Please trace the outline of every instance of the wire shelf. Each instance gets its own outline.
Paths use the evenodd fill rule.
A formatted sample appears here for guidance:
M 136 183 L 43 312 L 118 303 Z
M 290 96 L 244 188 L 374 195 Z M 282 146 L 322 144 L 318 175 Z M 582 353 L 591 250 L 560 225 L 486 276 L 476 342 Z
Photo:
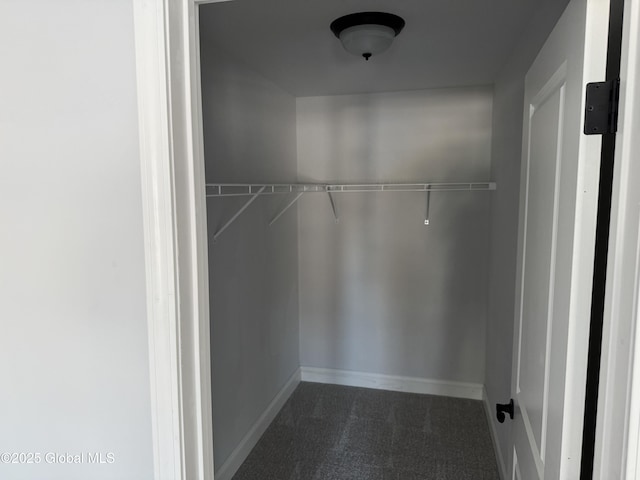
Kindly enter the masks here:
M 274 223 L 306 193 L 324 193 L 328 194 L 334 216 L 337 223 L 339 217 L 333 194 L 348 193 L 397 192 L 426 192 L 426 212 L 424 224 L 430 225 L 429 214 L 430 196 L 432 192 L 459 191 L 489 191 L 496 190 L 496 183 L 492 182 L 431 183 L 373 183 L 351 184 L 242 184 L 231 183 L 206 184 L 206 198 L 219 197 L 250 197 L 239 209 L 213 236 L 214 242 L 259 196 L 270 195 L 280 195 L 297 194 L 294 198 L 290 201 L 271 219 L 269 226 Z
M 315 192 L 326 193 L 333 192 L 337 193 L 362 192 L 400 191 L 411 192 L 440 191 L 487 191 L 496 190 L 496 184 L 492 182 L 463 182 L 459 183 L 373 183 L 351 184 L 237 184 L 233 183 L 215 184 L 206 184 L 207 192 L 206 197 L 248 196 L 299 193 L 311 193 Z

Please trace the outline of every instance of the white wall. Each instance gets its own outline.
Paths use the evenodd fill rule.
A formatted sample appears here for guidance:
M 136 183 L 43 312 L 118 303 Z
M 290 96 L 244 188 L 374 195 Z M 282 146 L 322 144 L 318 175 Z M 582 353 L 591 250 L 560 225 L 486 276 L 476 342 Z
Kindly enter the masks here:
M 298 282 L 297 219 L 295 206 L 269 228 L 268 222 L 288 198 L 288 196 L 260 197 L 213 244 L 213 235 L 248 198 L 208 198 L 208 208 L 213 396 L 214 448 L 216 470 L 218 471 L 299 365 Z M 217 46 L 207 41 L 205 33 L 202 43 L 203 111 L 207 181 L 220 183 L 247 182 L 296 182 L 295 99 L 268 81 L 227 59 Z
M 153 475 L 141 193 L 136 97 L 132 1 L 128 0 L 95 1 L 61 0 L 57 2 L 6 0 L 0 4 L 0 167 L 0 249 L 2 253 L 0 276 L 1 333 L 0 338 L 0 376 L 3 384 L 0 396 L 0 452 L 37 452 L 43 456 L 39 465 L 0 465 L 0 478 L 46 480 L 150 479 Z M 114 453 L 113 464 L 50 464 L 44 456 L 48 454 Z
M 328 199 L 323 195 L 308 195 L 299 201 L 301 365 L 305 366 L 331 368 L 454 381 L 482 383 L 484 375 L 489 210 L 490 192 L 448 192 L 431 194 L 431 226 L 424 226 L 425 193 L 336 194 L 340 222 L 335 224 Z M 298 148 L 298 171 L 301 181 L 320 182 L 431 182 L 488 181 L 490 174 L 492 88 L 482 87 L 297 99 Z
M 539 10 L 522 36 L 521 42 L 514 47 L 511 57 L 498 76 L 494 88 L 491 166 L 491 179 L 500 186 L 491 199 L 491 248 L 489 274 L 489 294 L 486 351 L 486 373 L 484 382 L 490 405 L 497 403 L 507 403 L 511 397 L 512 358 L 518 228 L 521 154 L 525 75 L 550 32 L 566 6 L 567 0 L 562 0 Z M 494 428 L 498 435 L 498 449 L 506 471 L 510 471 L 511 454 L 511 423 L 499 424 L 493 416 Z

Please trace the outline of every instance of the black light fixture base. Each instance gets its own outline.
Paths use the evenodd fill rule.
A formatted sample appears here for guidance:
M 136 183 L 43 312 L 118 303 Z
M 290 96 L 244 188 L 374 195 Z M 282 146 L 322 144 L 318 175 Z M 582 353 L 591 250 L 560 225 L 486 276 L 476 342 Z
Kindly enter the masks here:
M 396 15 L 382 12 L 360 12 L 343 16 L 333 21 L 330 25 L 331 30 L 338 39 L 340 35 L 345 29 L 355 26 L 362 25 L 382 25 L 390 28 L 394 30 L 396 36 L 401 32 L 405 25 L 405 20 Z

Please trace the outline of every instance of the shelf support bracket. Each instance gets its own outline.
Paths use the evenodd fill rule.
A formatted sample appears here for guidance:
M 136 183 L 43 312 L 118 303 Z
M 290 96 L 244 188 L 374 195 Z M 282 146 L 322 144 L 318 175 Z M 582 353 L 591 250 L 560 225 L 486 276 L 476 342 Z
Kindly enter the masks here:
M 269 223 L 269 226 L 273 225 L 288 209 L 294 205 L 305 192 L 306 191 L 303 191 L 298 193 L 293 200 L 288 203 Z
M 266 186 L 262 186 L 259 191 L 252 195 L 250 199 L 246 203 L 215 233 L 213 237 L 214 243 L 222 233 L 243 213 L 258 197 L 265 190 Z
M 427 185 L 426 188 L 428 189 L 426 193 L 426 210 L 424 224 L 426 226 L 430 225 L 430 200 L 431 190 L 429 190 L 430 186 L 431 185 Z
M 337 223 L 339 222 L 339 219 L 336 206 L 335 201 L 331 192 L 332 191 L 327 191 L 327 192 L 334 216 L 336 224 Z

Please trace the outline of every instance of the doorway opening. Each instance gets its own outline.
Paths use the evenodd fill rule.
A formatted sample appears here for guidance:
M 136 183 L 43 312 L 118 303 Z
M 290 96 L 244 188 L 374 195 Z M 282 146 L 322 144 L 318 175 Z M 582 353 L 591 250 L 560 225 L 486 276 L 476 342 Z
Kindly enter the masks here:
M 496 451 L 497 474 L 504 477 L 514 469 L 511 426 L 495 421 L 495 405 L 511 398 L 514 315 L 518 300 L 518 274 L 518 231 L 524 98 L 526 75 L 564 10 L 566 2 L 524 2 L 518 8 L 507 1 L 493 12 L 469 2 L 462 11 L 412 2 L 393 12 L 408 20 L 405 28 L 387 51 L 366 61 L 348 54 L 329 29 L 332 20 L 350 12 L 339 2 L 292 6 L 283 2 L 234 1 L 199 6 L 205 164 L 207 179 L 214 423 L 216 478 L 231 479 L 278 413 L 286 414 L 282 407 L 315 386 L 307 384 L 296 390 L 300 381 L 454 397 L 482 401 L 484 421 Z

